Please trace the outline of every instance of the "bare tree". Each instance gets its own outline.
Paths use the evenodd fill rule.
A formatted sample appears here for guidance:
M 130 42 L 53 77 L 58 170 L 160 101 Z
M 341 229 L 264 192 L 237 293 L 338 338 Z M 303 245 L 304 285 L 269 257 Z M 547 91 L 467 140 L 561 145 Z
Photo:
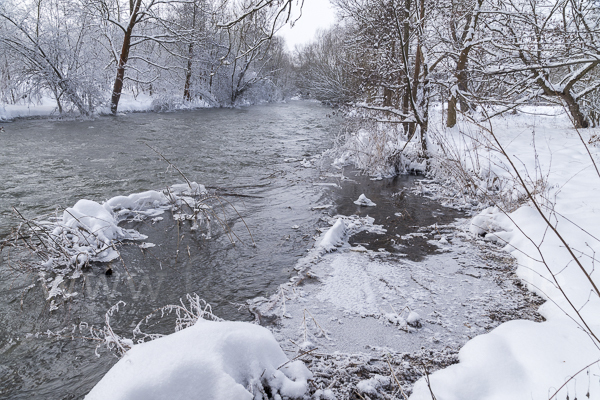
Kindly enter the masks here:
M 93 111 L 94 98 L 97 94 L 92 87 L 86 84 L 90 77 L 90 62 L 84 50 L 90 41 L 88 30 L 89 15 L 77 1 L 35 0 L 31 2 L 24 2 L 10 8 L 8 3 L 0 7 L 0 17 L 4 22 L 5 34 L 0 36 L 0 41 L 7 50 L 18 57 L 22 64 L 20 74 L 24 79 L 38 82 L 38 90 L 50 90 L 57 104 L 58 112 L 63 113 L 63 105 L 66 101 L 73 106 L 84 116 Z M 9 71 L 7 66 L 3 73 L 8 77 Z M 8 61 L 4 60 L 6 66 Z
M 460 103 L 461 112 L 466 112 L 471 108 L 467 99 L 467 94 L 469 91 L 469 67 L 470 55 L 475 46 L 482 42 L 477 40 L 477 34 L 482 6 L 485 0 L 463 1 L 458 1 L 452 0 L 450 3 L 449 28 L 451 48 L 449 50 L 451 57 L 455 64 L 453 80 L 450 86 L 450 97 L 448 101 L 447 118 L 446 122 L 448 127 L 452 127 L 456 125 L 457 119 L 457 104 Z
M 353 66 L 359 63 L 356 52 L 349 51 L 349 47 L 345 43 L 351 40 L 352 30 L 348 28 L 336 28 L 319 33 L 316 41 L 296 50 L 295 67 L 297 75 L 296 85 L 300 90 L 314 98 L 326 102 L 342 104 L 354 101 L 359 94 L 359 88 L 360 82 L 357 75 L 352 73 Z
M 499 2 L 494 12 L 497 16 L 493 28 L 497 35 L 493 43 L 496 49 L 501 52 L 502 67 L 487 71 L 489 75 L 510 77 L 512 86 L 511 91 L 520 95 L 519 103 L 528 99 L 541 98 L 549 101 L 558 100 L 564 103 L 576 128 L 586 128 L 590 125 L 588 119 L 581 108 L 581 100 L 600 88 L 600 79 L 585 79 L 593 76 L 600 62 L 599 31 L 598 13 L 594 2 L 579 0 L 561 0 L 552 2 L 544 0 L 518 1 L 513 0 L 508 2 Z

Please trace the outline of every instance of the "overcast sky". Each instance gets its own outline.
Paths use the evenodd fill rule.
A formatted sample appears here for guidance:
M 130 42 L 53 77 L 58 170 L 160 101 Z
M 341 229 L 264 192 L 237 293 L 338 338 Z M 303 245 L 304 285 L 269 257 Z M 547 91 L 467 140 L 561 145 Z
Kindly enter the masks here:
M 293 28 L 286 26 L 280 30 L 278 34 L 284 37 L 287 43 L 288 49 L 293 50 L 297 44 L 304 44 L 312 40 L 317 30 L 329 27 L 333 23 L 335 16 L 333 9 L 328 0 L 304 0 L 304 5 L 302 11 L 302 16 L 296 23 Z

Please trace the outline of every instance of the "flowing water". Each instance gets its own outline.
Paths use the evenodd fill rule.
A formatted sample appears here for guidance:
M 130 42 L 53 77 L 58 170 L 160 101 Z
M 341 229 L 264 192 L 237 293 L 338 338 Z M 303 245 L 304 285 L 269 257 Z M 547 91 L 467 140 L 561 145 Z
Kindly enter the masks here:
M 26 334 L 53 331 L 82 322 L 102 326 L 106 310 L 121 300 L 127 303 L 111 321 L 117 333 L 127 335 L 139 320 L 160 306 L 176 303 L 188 293 L 196 293 L 213 305 L 216 314 L 226 319 L 249 320 L 251 315 L 239 305 L 254 297 L 270 295 L 293 275 L 294 264 L 312 246 L 323 215 L 370 213 L 393 234 L 379 238 L 359 237 L 352 240 L 393 251 L 392 238 L 412 230 L 414 226 L 448 222 L 460 215 L 406 193 L 397 205 L 390 195 L 413 183 L 414 176 L 373 182 L 355 172 L 318 168 L 323 151 L 331 147 L 340 123 L 329 108 L 308 101 L 235 109 L 218 109 L 156 114 L 129 114 L 84 121 L 18 121 L 5 125 L 6 133 L 0 137 L 0 240 L 18 223 L 13 207 L 26 217 L 58 212 L 83 198 L 101 202 L 109 198 L 152 189 L 159 190 L 184 179 L 145 144 L 155 148 L 191 180 L 203 184 L 235 206 L 239 214 L 228 211 L 227 224 L 240 238 L 233 243 L 222 229 L 215 229 L 210 240 L 189 229 L 189 225 L 174 223 L 168 212 L 160 223 L 127 223 L 147 235 L 155 247 L 143 250 L 134 242 L 121 247 L 122 261 L 112 264 L 113 275 L 105 275 L 106 265 L 95 265 L 84 271 L 84 278 L 70 283 L 69 291 L 79 294 L 56 311 L 49 312 L 36 276 L 19 270 L 18 258 L 6 249 L 0 255 L 0 398 L 20 399 L 81 398 L 118 359 L 107 352 L 95 355 L 96 342 Z M 374 209 L 360 209 L 351 202 L 364 192 L 379 205 Z M 407 253 L 417 260 L 429 252 L 425 240 Z M 168 333 L 173 327 L 149 326 L 147 331 Z M 410 218 L 388 220 L 396 209 Z M 335 204 L 329 209 L 314 206 Z

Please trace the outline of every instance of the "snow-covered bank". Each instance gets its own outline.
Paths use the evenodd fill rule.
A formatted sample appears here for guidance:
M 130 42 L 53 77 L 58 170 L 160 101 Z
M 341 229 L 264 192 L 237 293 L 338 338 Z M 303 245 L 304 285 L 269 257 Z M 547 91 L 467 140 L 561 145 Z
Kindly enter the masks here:
M 179 98 L 171 98 L 151 96 L 144 94 L 140 94 L 136 96 L 127 93 L 123 93 L 119 102 L 118 110 L 120 113 L 135 112 L 162 111 L 168 111 L 207 108 L 216 105 L 202 100 L 191 102 L 185 102 Z M 17 104 L 10 104 L 0 103 L 0 121 L 8 121 L 19 118 L 28 118 L 59 117 L 60 115 L 55 100 L 48 97 L 43 97 L 38 101 L 31 102 L 23 100 Z M 110 106 L 102 106 L 95 110 L 95 113 L 99 115 L 106 115 L 110 114 Z
M 493 118 L 493 132 L 525 182 L 551 225 L 551 229 L 520 186 L 517 175 L 493 138 L 469 124 L 441 133 L 444 143 L 455 145 L 454 152 L 478 185 L 482 203 L 494 198 L 500 201 L 499 207 L 488 208 L 472 220 L 471 231 L 499 244 L 515 257 L 519 265 L 517 273 L 530 289 L 548 300 L 539 310 L 547 322 L 512 321 L 504 324 L 490 333 L 473 339 L 459 352 L 460 363 L 430 376 L 431 389 L 437 399 L 540 399 L 577 397 L 600 398 L 600 385 L 596 377 L 599 373 L 600 345 L 592 336 L 600 334 L 600 300 L 593 286 L 600 283 L 599 273 L 595 269 L 595 256 L 600 250 L 599 232 L 600 214 L 595 200 L 600 192 L 600 178 L 590 157 L 597 161 L 600 157 L 599 148 L 583 145 L 596 130 L 575 131 L 567 117 L 556 110 L 544 115 L 515 115 Z M 459 198 L 471 190 L 460 186 L 449 189 L 447 182 L 443 185 L 429 185 L 428 192 L 434 196 Z M 415 384 L 412 400 L 431 399 L 431 391 L 424 379 Z M 465 139 L 464 132 L 475 140 Z

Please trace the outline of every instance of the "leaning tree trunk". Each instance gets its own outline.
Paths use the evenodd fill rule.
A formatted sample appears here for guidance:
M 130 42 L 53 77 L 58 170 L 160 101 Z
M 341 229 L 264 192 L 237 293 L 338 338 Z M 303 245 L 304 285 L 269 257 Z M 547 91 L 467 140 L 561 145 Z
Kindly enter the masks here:
M 557 97 L 564 101 L 571 116 L 573 124 L 576 129 L 587 128 L 590 126 L 589 122 L 581 110 L 580 106 L 575 97 L 571 94 L 571 90 L 575 83 L 581 79 L 587 71 L 589 71 L 599 63 L 590 63 L 590 65 L 567 83 L 562 90 L 555 90 L 547 84 L 548 80 L 548 77 L 541 74 L 537 70 L 533 70 L 534 77 L 536 78 L 536 81 L 546 96 L 550 96 Z
M 131 36 L 136 23 L 142 0 L 135 0 L 135 4 L 131 12 L 129 23 L 125 32 L 121 53 L 117 66 L 117 72 L 113 88 L 110 110 L 112 114 L 116 114 L 123 87 L 123 83 L 125 75 L 125 67 L 128 60 L 131 44 Z M 130 1 L 130 7 L 132 4 Z
M 568 92 L 563 92 L 560 96 L 565 102 L 567 106 L 569 112 L 573 121 L 574 127 L 578 129 L 583 128 L 587 128 L 590 126 L 589 122 L 586 117 L 581 111 L 580 106 L 574 97 Z

